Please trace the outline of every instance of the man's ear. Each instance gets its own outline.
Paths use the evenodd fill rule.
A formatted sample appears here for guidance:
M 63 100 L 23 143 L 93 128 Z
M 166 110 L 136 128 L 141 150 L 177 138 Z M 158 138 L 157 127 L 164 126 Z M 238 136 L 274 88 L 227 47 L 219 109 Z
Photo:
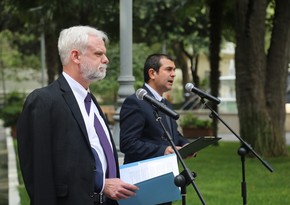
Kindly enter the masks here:
M 150 79 L 155 79 L 156 71 L 152 68 L 151 67 L 148 71 L 148 76 L 149 74 Z
M 81 63 L 80 62 L 80 54 L 79 56 L 80 52 L 77 50 L 72 50 L 71 53 L 70 57 L 73 62 L 77 64 Z

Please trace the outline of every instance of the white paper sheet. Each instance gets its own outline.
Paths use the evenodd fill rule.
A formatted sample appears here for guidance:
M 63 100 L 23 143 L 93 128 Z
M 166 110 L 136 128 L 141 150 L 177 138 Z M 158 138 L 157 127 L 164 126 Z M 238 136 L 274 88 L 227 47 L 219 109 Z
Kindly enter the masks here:
M 131 184 L 135 184 L 155 177 L 166 174 L 167 173 L 173 172 L 174 176 L 178 175 L 179 173 L 177 158 L 175 154 L 169 154 L 171 155 L 167 155 L 163 156 L 140 161 L 123 165 L 120 166 L 120 178 L 124 181 Z

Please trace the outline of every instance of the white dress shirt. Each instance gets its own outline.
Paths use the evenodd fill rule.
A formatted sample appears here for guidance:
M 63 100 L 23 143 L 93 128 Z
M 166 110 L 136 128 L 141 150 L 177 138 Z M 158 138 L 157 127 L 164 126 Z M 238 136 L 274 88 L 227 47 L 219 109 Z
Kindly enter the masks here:
M 67 74 L 64 71 L 63 74 L 68 83 L 71 88 L 76 99 L 82 114 L 83 118 L 85 122 L 86 128 L 91 146 L 91 147 L 95 149 L 98 154 L 99 157 L 102 164 L 103 174 L 104 172 L 103 178 L 103 182 L 105 182 L 105 175 L 107 168 L 107 163 L 105 155 L 102 147 L 100 143 L 99 138 L 94 126 L 94 113 L 97 116 L 101 124 L 112 147 L 112 144 L 110 139 L 110 135 L 106 125 L 98 110 L 96 106 L 92 100 L 89 116 L 87 113 L 85 106 L 84 100 L 89 90 L 87 90 L 76 81 Z M 104 189 L 104 184 L 103 187 Z

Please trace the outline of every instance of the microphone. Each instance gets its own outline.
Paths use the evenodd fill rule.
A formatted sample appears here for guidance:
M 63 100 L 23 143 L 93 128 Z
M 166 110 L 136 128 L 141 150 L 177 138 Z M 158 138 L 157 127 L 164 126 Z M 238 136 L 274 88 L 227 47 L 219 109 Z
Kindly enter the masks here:
M 193 92 L 200 96 L 201 98 L 205 98 L 209 100 L 210 101 L 214 102 L 218 104 L 221 102 L 220 99 L 217 98 L 209 94 L 208 94 L 201 90 L 197 88 L 191 83 L 187 83 L 185 86 L 185 89 L 189 92 Z
M 147 94 L 147 91 L 144 89 L 141 88 L 136 91 L 136 95 L 139 100 L 144 100 L 148 102 L 165 114 L 176 120 L 179 118 L 179 114 L 169 108 L 164 104 L 158 101 L 153 97 Z

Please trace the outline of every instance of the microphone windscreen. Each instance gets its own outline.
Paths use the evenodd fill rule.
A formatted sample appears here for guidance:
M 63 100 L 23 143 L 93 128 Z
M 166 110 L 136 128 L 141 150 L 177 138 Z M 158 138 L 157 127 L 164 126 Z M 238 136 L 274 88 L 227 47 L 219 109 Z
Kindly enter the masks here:
M 188 83 L 185 85 L 185 89 L 189 92 L 191 92 L 191 91 L 194 86 L 192 83 Z
M 147 93 L 148 92 L 144 89 L 141 88 L 136 91 L 136 96 L 139 100 L 143 100 L 143 98 Z

